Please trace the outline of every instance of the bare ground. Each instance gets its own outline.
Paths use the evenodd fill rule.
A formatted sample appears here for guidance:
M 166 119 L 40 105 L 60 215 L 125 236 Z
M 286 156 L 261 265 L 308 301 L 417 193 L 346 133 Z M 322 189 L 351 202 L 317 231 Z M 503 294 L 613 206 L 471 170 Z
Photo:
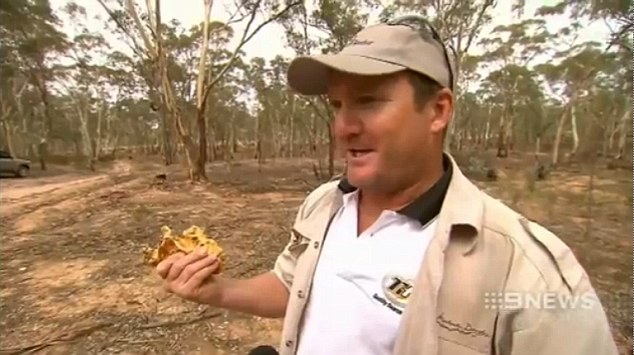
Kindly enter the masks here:
M 220 241 L 228 255 L 228 275 L 246 277 L 269 269 L 288 238 L 289 225 L 299 204 L 314 184 L 309 161 L 278 160 L 263 167 L 261 172 L 253 161 L 209 165 L 210 184 L 189 184 L 178 166 L 166 168 L 143 157 L 143 163 L 132 160 L 117 161 L 92 174 L 65 171 L 26 179 L 0 179 L 1 249 L 0 277 L 1 283 L 0 354 L 80 354 L 107 353 L 136 354 L 246 354 L 250 348 L 260 344 L 277 345 L 281 322 L 196 305 L 165 293 L 152 269 L 142 264 L 142 248 L 158 241 L 160 226 L 165 225 L 181 230 L 194 224 L 204 227 Z M 523 164 L 510 162 L 504 169 L 504 177 L 497 182 L 479 183 L 485 189 L 558 233 L 573 249 L 590 274 L 605 303 L 622 354 L 631 353 L 632 315 L 631 300 L 631 176 L 622 171 L 598 171 L 592 195 L 588 193 L 588 172 L 561 170 L 542 183 L 530 184 L 518 167 Z M 155 184 L 154 175 L 166 171 L 168 178 L 166 184 Z

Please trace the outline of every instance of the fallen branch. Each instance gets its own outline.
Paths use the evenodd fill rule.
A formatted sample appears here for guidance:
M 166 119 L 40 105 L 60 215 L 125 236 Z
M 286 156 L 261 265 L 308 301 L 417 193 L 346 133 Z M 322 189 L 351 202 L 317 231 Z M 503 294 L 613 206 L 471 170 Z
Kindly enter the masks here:
M 212 313 L 204 314 L 199 317 L 187 320 L 181 321 L 169 321 L 152 324 L 145 325 L 138 328 L 143 330 L 164 327 L 174 327 L 193 324 L 201 321 L 217 317 L 222 315 L 221 311 L 216 313 Z
M 154 343 L 162 340 L 156 338 L 154 339 L 147 339 L 143 340 L 124 338 L 120 338 L 122 339 L 117 339 L 112 342 L 115 343 L 124 343 L 127 345 L 144 345 L 150 343 Z

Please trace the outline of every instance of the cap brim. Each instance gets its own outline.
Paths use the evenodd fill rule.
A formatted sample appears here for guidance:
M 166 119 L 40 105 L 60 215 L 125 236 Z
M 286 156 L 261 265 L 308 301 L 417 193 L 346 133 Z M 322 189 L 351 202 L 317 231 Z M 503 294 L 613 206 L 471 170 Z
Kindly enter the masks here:
M 340 54 L 330 55 L 326 55 L 328 54 L 309 57 L 297 57 L 290 63 L 287 74 L 290 87 L 301 94 L 306 95 L 318 95 L 325 94 L 327 90 L 329 70 L 333 70 L 351 74 L 372 76 L 373 75 L 381 75 L 393 73 L 407 69 L 403 66 L 379 60 L 361 56 Z

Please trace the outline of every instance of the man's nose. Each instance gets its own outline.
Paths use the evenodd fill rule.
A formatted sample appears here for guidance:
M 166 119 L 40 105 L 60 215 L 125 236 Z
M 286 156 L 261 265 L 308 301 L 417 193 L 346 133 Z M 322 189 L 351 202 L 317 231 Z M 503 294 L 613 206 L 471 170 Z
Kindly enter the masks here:
M 334 118 L 334 132 L 337 137 L 342 138 L 346 138 L 353 135 L 357 135 L 361 133 L 362 129 L 362 122 L 353 110 L 348 109 L 344 107 L 340 107 L 337 111 Z

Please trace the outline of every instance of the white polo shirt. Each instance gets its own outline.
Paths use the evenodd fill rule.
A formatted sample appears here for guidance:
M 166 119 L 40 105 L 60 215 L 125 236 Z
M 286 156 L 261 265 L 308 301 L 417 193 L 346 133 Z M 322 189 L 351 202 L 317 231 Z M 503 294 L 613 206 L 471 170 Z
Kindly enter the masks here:
M 335 216 L 327 233 L 315 273 L 297 350 L 297 355 L 384 355 L 391 354 L 404 305 L 401 299 L 406 299 L 410 291 L 428 245 L 436 229 L 436 217 L 423 226 L 418 220 L 393 211 L 384 211 L 373 225 L 357 237 L 358 191 L 344 194 L 344 205 Z

